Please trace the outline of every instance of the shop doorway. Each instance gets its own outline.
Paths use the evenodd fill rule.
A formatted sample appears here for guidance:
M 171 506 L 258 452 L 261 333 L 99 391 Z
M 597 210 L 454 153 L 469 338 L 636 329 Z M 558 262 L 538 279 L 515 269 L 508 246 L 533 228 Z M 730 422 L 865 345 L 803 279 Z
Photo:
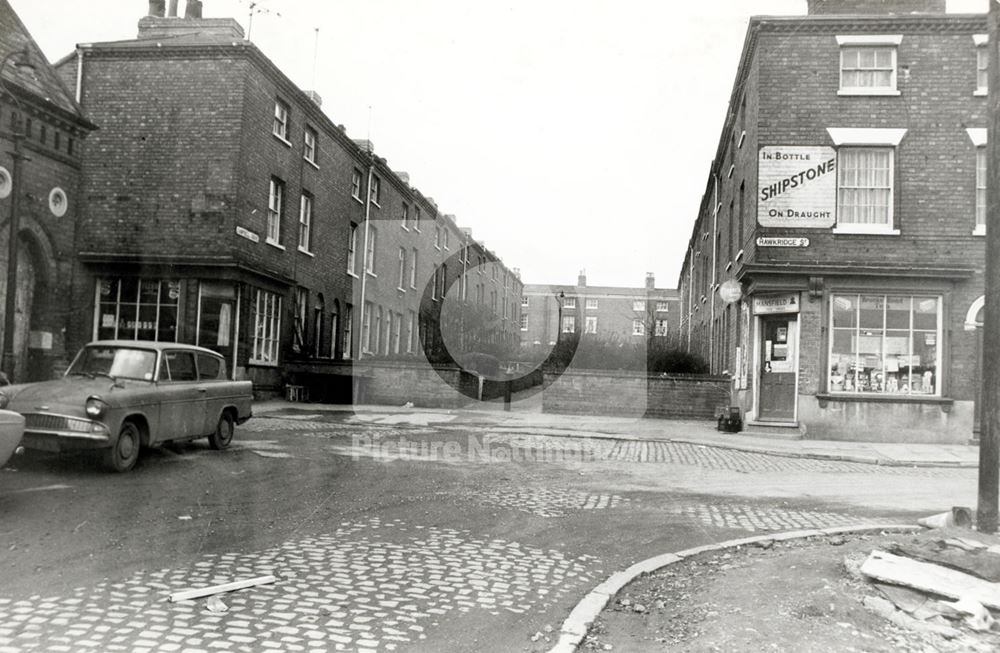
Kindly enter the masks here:
M 797 391 L 796 375 L 797 355 L 797 315 L 773 315 L 760 317 L 760 353 L 758 406 L 757 419 L 763 421 L 794 422 Z
M 235 290 L 233 284 L 206 283 L 200 283 L 199 318 L 196 344 L 216 351 L 228 360 L 232 358 L 234 344 L 235 314 Z

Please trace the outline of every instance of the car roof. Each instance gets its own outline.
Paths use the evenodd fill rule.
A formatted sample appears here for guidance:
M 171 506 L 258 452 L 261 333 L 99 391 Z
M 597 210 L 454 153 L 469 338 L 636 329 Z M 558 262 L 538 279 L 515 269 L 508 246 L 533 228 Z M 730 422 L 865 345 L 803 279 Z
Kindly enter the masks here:
M 211 354 L 218 357 L 222 357 L 219 353 L 206 348 L 184 343 L 138 340 L 99 340 L 90 342 L 85 346 L 100 346 L 123 347 L 149 349 L 160 351 L 181 349 L 200 353 Z

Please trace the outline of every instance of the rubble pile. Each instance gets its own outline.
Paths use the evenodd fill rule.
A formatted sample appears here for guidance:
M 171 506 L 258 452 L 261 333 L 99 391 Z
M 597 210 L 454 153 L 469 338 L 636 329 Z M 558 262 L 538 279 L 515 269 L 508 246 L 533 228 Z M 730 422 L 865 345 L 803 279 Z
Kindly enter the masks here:
M 1000 544 L 992 543 L 987 536 L 971 537 L 972 532 L 945 528 L 914 536 L 904 542 L 891 542 L 871 551 L 859 566 L 856 559 L 844 559 L 848 569 L 864 579 L 875 592 L 862 600 L 865 607 L 884 618 L 898 628 L 919 634 L 929 644 L 940 643 L 947 650 L 1000 651 L 1000 548 Z M 953 526 L 955 521 L 949 520 L 941 526 Z M 927 523 L 936 524 L 931 517 Z

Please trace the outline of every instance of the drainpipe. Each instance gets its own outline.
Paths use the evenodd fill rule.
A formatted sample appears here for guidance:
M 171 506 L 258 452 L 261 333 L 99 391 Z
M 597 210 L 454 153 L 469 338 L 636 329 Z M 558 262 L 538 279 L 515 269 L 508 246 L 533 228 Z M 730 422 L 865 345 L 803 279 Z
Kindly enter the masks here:
M 715 372 L 714 350 L 715 346 L 714 340 L 715 298 L 715 287 L 717 283 L 717 271 L 718 263 L 717 258 L 718 252 L 717 241 L 718 219 L 719 205 L 718 200 L 719 180 L 717 175 L 713 175 L 713 228 L 711 237 L 712 259 L 712 267 L 711 282 L 709 290 L 710 314 L 709 360 L 710 362 L 710 368 L 714 374 Z
M 84 63 L 84 53 L 85 49 L 90 47 L 90 44 L 78 44 L 76 48 L 77 56 L 77 75 L 75 93 L 75 99 L 78 105 L 82 103 L 82 98 Z
M 690 353 L 691 349 L 692 326 L 693 320 L 693 301 L 692 297 L 693 293 L 694 263 L 694 252 L 693 248 L 689 247 L 688 258 L 689 263 L 688 270 L 688 289 L 687 298 L 688 302 L 687 347 L 687 352 Z
M 360 303 L 361 313 L 361 338 L 359 338 L 359 343 L 357 359 L 360 360 L 364 357 L 364 344 L 363 340 L 366 311 L 365 299 L 366 295 L 366 287 L 368 264 L 368 254 L 369 232 L 372 193 L 371 191 L 374 172 L 374 155 L 372 151 L 369 151 L 370 160 L 369 164 L 366 189 L 367 197 L 365 205 L 363 258 L 362 256 L 361 287 Z M 369 323 L 371 323 L 371 316 L 369 315 Z

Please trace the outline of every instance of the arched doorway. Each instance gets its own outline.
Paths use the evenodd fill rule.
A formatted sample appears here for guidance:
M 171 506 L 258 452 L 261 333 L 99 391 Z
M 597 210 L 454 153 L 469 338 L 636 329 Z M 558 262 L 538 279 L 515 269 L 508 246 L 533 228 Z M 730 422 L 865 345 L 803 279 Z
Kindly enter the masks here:
M 980 434 L 983 401 L 982 366 L 983 338 L 982 328 L 984 320 L 984 314 L 985 296 L 980 296 L 969 307 L 964 324 L 965 331 L 974 332 L 975 338 L 975 400 L 973 431 L 973 440 L 978 441 Z

